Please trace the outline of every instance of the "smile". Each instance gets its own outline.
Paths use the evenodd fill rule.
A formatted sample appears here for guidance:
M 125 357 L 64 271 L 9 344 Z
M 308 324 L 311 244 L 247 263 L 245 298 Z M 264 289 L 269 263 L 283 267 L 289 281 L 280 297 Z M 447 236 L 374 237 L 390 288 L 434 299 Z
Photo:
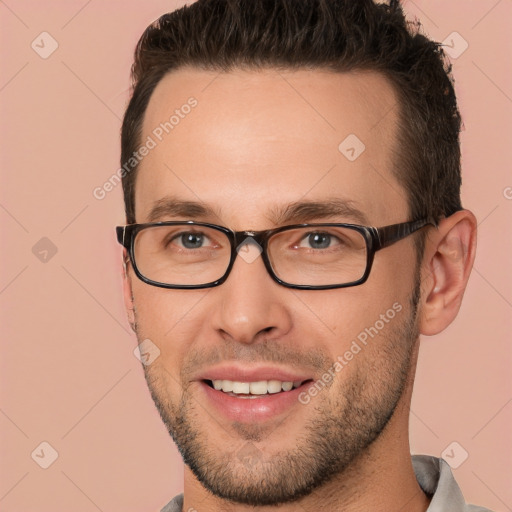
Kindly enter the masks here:
M 312 379 L 288 380 L 279 380 L 270 378 L 267 374 L 267 379 L 255 380 L 232 380 L 215 378 L 207 379 L 202 379 L 198 381 L 200 393 L 205 401 L 206 408 L 213 410 L 217 418 L 223 418 L 228 421 L 248 424 L 263 423 L 277 418 L 285 414 L 289 414 L 293 408 L 301 406 L 299 399 L 300 394 L 314 381 Z
M 237 396 L 241 398 L 253 398 L 269 394 L 274 394 L 282 392 L 287 392 L 293 389 L 300 387 L 305 381 L 300 380 L 296 381 L 264 380 L 249 382 L 243 382 L 220 379 L 210 380 L 205 381 L 208 385 L 216 390 L 233 396 Z

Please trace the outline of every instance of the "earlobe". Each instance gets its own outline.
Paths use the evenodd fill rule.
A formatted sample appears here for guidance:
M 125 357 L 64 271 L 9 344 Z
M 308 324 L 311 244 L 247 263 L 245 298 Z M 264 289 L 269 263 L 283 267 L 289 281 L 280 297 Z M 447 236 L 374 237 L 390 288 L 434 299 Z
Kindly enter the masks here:
M 441 221 L 437 230 L 432 232 L 426 239 L 424 257 L 422 267 L 422 300 L 420 322 L 420 333 L 426 335 L 434 335 L 445 329 L 454 319 L 458 312 L 474 261 L 476 249 L 476 220 L 473 214 L 467 210 L 462 210 Z
M 125 308 L 128 320 L 133 331 L 136 332 L 136 328 L 135 311 L 134 301 L 132 289 L 131 278 L 129 274 L 129 267 L 130 263 L 128 254 L 125 248 L 123 255 L 123 266 L 122 271 L 123 287 L 123 291 Z

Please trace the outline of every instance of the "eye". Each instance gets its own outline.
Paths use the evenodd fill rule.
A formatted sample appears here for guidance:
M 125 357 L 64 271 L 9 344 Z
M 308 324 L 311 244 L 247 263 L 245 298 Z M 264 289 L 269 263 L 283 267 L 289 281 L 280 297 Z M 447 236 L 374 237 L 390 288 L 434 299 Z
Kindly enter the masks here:
M 183 232 L 175 236 L 171 241 L 177 245 L 182 247 L 186 249 L 198 249 L 203 248 L 206 243 L 211 240 L 203 233 L 199 232 Z
M 308 247 L 314 249 L 326 249 L 334 245 L 339 245 L 340 241 L 337 237 L 331 234 L 324 232 L 310 232 L 303 237 L 298 246 L 301 247 Z

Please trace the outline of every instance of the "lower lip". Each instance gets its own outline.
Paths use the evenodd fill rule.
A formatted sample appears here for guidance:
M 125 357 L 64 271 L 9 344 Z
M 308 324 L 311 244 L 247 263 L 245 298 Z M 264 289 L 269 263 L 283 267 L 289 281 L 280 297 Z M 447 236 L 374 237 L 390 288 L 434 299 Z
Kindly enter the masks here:
M 208 401 L 229 420 L 236 422 L 248 423 L 263 422 L 282 414 L 294 406 L 300 405 L 299 399 L 299 395 L 310 383 L 309 381 L 296 388 L 289 391 L 271 394 L 259 395 L 255 395 L 257 398 L 240 398 L 229 395 L 221 391 L 216 390 L 201 380 L 199 384 Z

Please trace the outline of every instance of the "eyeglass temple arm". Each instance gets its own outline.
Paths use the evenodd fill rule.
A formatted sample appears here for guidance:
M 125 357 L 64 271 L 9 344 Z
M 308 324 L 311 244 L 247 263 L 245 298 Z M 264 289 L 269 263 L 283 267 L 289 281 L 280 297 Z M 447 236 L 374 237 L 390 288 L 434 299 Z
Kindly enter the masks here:
M 126 227 L 124 226 L 117 226 L 116 229 L 116 233 L 118 242 L 124 247 L 128 249 L 128 245 L 127 241 L 128 241 L 127 237 L 125 235 Z
M 437 226 L 437 222 L 433 219 L 429 218 L 430 219 L 424 219 L 387 226 L 380 228 L 375 228 L 375 234 L 376 250 L 384 248 L 406 237 L 427 225 Z

